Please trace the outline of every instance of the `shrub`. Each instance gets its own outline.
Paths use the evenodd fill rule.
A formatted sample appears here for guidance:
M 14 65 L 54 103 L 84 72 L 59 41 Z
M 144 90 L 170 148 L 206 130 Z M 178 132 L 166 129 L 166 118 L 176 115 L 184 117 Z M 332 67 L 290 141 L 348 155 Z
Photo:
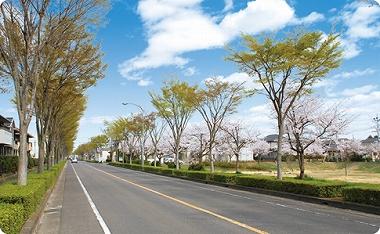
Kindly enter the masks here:
M 195 179 L 204 180 L 210 180 L 211 176 L 210 177 L 211 173 L 207 172 L 199 171 L 188 171 L 187 173 L 187 177 Z
M 378 185 L 372 185 L 362 184 L 360 185 L 355 185 L 344 188 L 342 192 L 343 194 L 344 200 L 352 202 L 364 203 L 369 205 L 380 206 L 380 186 Z
M 28 156 L 28 169 L 32 169 L 34 167 L 38 165 L 38 159 L 34 158 L 33 158 L 30 156 Z
M 24 211 L 25 219 L 34 211 L 41 200 L 46 190 L 46 182 L 43 180 L 37 180 L 29 179 L 27 186 L 19 186 L 15 184 L 10 184 L 10 183 L 0 186 L 0 203 L 20 204 L 24 206 Z
M 0 203 L 18 204 L 22 205 L 23 209 L 24 220 L 26 220 L 31 213 L 35 211 L 36 208 L 40 203 L 47 189 L 53 185 L 57 178 L 65 163 L 64 161 L 52 167 L 52 170 L 39 174 L 33 173 L 29 173 L 28 178 L 28 184 L 25 186 L 19 186 L 15 184 L 9 183 L 4 184 L 0 186 Z
M 205 169 L 204 165 L 200 163 L 196 163 L 198 164 L 191 164 L 188 168 L 188 170 L 197 171 L 204 171 Z
M 20 204 L 4 204 L 0 203 L 0 228 L 4 233 L 11 234 L 15 234 L 19 233 L 23 225 L 24 221 L 24 210 L 22 205 Z
M 175 170 L 172 169 L 160 168 L 160 171 L 158 171 L 162 174 L 169 175 L 173 175 L 173 171 Z
M 160 161 L 156 161 L 156 166 L 159 167 L 161 166 L 161 162 Z M 151 164 L 151 166 L 154 166 L 154 160 Z
M 13 173 L 17 172 L 18 158 L 17 156 L 0 156 L 0 175 L 7 173 Z
M 214 181 L 222 183 L 232 184 L 236 184 L 236 178 L 237 176 L 233 174 L 213 174 L 212 179 Z
M 187 177 L 187 171 L 181 170 L 173 170 L 173 172 L 172 172 L 174 176 L 183 177 Z
M 274 177 L 266 176 L 237 176 L 236 179 L 236 184 L 244 186 L 260 188 L 266 189 L 306 195 L 320 197 L 338 197 L 342 195 L 342 190 L 346 183 L 333 181 L 315 180 L 301 180 L 293 178 L 285 178 L 282 180 L 278 180 Z
M 176 164 L 173 162 L 167 162 L 166 164 L 168 168 L 176 169 L 174 168 L 176 168 Z

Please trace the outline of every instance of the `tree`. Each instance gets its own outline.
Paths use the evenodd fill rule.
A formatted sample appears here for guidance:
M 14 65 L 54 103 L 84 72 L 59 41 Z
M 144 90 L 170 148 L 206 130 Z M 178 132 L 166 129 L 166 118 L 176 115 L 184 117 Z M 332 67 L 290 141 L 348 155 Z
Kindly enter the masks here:
M 39 155 L 39 164 L 38 171 L 42 173 L 44 164 L 45 150 L 45 141 L 48 136 L 47 132 L 53 120 L 54 112 L 58 110 L 61 105 L 72 105 L 73 99 L 77 98 L 77 95 L 85 92 L 85 90 L 94 85 L 96 81 L 103 78 L 104 66 L 101 61 L 101 56 L 98 47 L 93 46 L 89 34 L 84 31 L 82 27 L 73 26 L 72 30 L 67 27 L 65 37 L 58 39 L 56 43 L 58 46 L 54 49 L 44 50 L 42 61 L 43 65 L 36 93 L 35 110 L 36 122 L 38 139 Z
M 312 86 L 318 81 L 327 75 L 329 71 L 339 66 L 342 56 L 342 50 L 339 48 L 338 35 L 329 34 L 324 40 L 322 32 L 311 32 L 307 33 L 302 33 L 293 37 L 288 37 L 279 42 L 271 38 L 267 38 L 261 43 L 256 39 L 249 35 L 242 35 L 248 50 L 240 52 L 232 52 L 228 59 L 239 65 L 240 69 L 248 74 L 256 81 L 261 84 L 262 88 L 260 92 L 266 96 L 272 104 L 276 114 L 278 134 L 279 136 L 277 146 L 277 178 L 282 179 L 281 167 L 282 147 L 284 131 L 284 122 L 289 111 L 296 99 L 303 94 L 310 93 Z
M 312 96 L 304 96 L 297 99 L 288 111 L 285 126 L 287 132 L 288 140 L 291 149 L 296 153 L 298 160 L 300 171 L 299 178 L 304 179 L 305 165 L 304 161 L 306 153 L 316 153 L 321 150 L 321 146 L 312 147 L 315 145 L 320 144 L 323 138 L 330 138 L 342 132 L 348 126 L 348 121 L 344 112 L 338 108 L 338 104 L 328 106 L 316 97 Z
M 150 139 L 152 146 L 153 150 L 154 162 L 154 166 L 155 168 L 157 164 L 156 162 L 157 160 L 159 143 L 160 143 L 162 137 L 167 125 L 166 124 L 164 120 L 158 117 L 157 113 L 153 113 L 152 116 L 152 126 L 149 132 Z
M 100 134 L 102 135 L 96 135 L 98 136 L 91 137 L 90 141 L 90 145 L 91 144 L 95 154 L 96 156 L 96 154 L 99 150 L 107 145 L 109 141 L 108 137 L 104 134 Z
M 61 29 L 74 21 L 84 26 L 97 17 L 97 8 L 105 2 L 97 0 L 71 0 L 63 2 L 59 1 L 38 0 L 32 1 L 10 0 L 2 3 L 0 7 L 0 68 L 1 74 L 10 78 L 13 82 L 17 110 L 19 118 L 20 140 L 20 151 L 18 167 L 18 185 L 27 185 L 27 149 L 28 145 L 27 136 L 27 131 L 33 115 L 36 98 L 37 89 L 40 79 L 40 74 L 42 65 L 43 51 L 48 49 L 55 48 L 55 38 L 63 36 Z
M 364 148 L 361 144 L 360 141 L 352 139 L 353 140 L 345 139 L 342 139 L 338 140 L 337 144 L 340 155 L 343 159 L 344 160 L 345 172 L 345 176 L 348 176 L 348 165 L 350 161 L 351 157 L 352 157 L 356 154 L 360 154 L 359 155 L 363 153 L 365 149 Z
M 161 94 L 158 95 L 153 93 L 150 93 L 152 105 L 156 108 L 158 115 L 164 119 L 167 123 L 171 131 L 173 139 L 174 150 L 176 158 L 176 169 L 179 169 L 179 158 L 180 146 L 182 135 L 192 114 L 195 110 L 197 104 L 194 99 L 197 93 L 197 86 L 192 86 L 185 82 L 181 82 L 176 80 L 173 80 L 166 83 L 164 87 L 161 88 Z
M 264 140 L 256 138 L 257 139 L 253 139 L 251 145 L 250 143 L 250 148 L 252 151 L 254 161 L 255 159 L 256 157 L 259 163 L 260 163 L 262 156 L 263 155 L 268 154 L 270 151 L 270 144 Z
M 244 88 L 244 83 L 231 83 L 220 80 L 216 78 L 212 78 L 205 81 L 206 88 L 199 91 L 197 96 L 198 102 L 196 106 L 198 111 L 201 115 L 206 124 L 208 131 L 208 152 L 209 158 L 211 165 L 211 172 L 214 172 L 214 160 L 212 150 L 215 144 L 215 140 L 216 136 L 222 125 L 225 117 L 235 112 L 237 107 L 248 93 Z
M 198 124 L 194 123 L 189 126 L 185 131 L 183 137 L 183 143 L 182 141 L 183 148 L 186 148 L 190 153 L 193 161 L 194 160 L 198 162 L 196 163 L 202 163 L 203 157 L 207 155 L 209 147 L 208 148 L 209 141 L 208 143 L 209 135 L 208 137 L 209 132 L 207 128 L 204 124 Z
M 233 153 L 236 159 L 236 173 L 239 173 L 239 162 L 241 149 L 242 149 L 247 146 L 251 143 L 253 138 L 247 128 L 245 128 L 241 122 L 226 122 L 221 128 L 223 131 L 223 141 L 228 145 L 230 149 Z
M 137 134 L 138 140 L 140 142 L 141 164 L 142 168 L 144 166 L 145 154 L 145 144 L 147 140 L 149 137 L 149 133 L 151 130 L 153 126 L 154 118 L 154 114 L 149 114 L 145 115 L 144 113 L 140 113 L 131 117 L 131 125 L 133 125 L 134 129 L 134 133 Z

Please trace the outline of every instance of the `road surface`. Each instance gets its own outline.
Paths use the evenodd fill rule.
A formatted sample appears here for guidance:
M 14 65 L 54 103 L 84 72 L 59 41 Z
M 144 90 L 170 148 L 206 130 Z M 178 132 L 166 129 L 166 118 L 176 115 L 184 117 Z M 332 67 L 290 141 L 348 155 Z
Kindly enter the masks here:
M 76 164 L 68 164 L 65 170 L 64 179 L 56 193 L 58 203 L 45 212 L 39 233 L 95 233 L 139 233 L 143 234 L 154 233 L 253 233 L 317 233 L 374 233 L 378 231 L 380 226 L 380 216 L 373 215 L 293 200 L 231 189 L 162 176 L 99 164 L 80 162 Z

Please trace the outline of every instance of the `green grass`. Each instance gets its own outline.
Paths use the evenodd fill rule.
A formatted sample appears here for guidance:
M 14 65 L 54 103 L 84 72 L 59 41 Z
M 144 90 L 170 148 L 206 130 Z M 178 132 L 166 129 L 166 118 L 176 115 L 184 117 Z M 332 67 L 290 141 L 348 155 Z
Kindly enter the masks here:
M 380 173 L 380 162 L 361 162 L 363 163 L 358 163 L 358 170 L 372 173 Z
M 65 161 L 63 161 L 54 166 L 48 171 L 44 171 L 41 175 L 34 172 L 28 173 L 27 185 L 23 186 L 20 186 L 15 183 L 10 183 L 10 182 L 0 185 L 0 203 L 6 204 L 0 206 L 0 228 L 7 233 L 18 233 L 24 223 L 40 204 L 47 190 L 53 186 L 60 172 L 63 168 Z M 11 217 L 14 216 L 14 220 L 9 225 L 9 217 Z M 16 211 L 17 215 L 14 215 Z M 20 215 L 23 217 L 20 219 Z

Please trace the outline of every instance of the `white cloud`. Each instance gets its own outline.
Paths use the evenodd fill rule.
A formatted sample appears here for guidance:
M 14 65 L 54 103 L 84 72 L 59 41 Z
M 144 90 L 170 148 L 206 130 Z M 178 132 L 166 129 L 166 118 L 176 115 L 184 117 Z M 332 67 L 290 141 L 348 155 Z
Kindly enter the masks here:
M 242 72 L 236 72 L 226 76 L 216 76 L 217 79 L 227 82 L 232 83 L 243 83 L 244 81 L 244 87 L 247 89 L 261 89 L 262 87 L 259 83 L 255 82 L 255 80 L 246 73 Z
M 257 34 L 264 32 L 279 30 L 290 24 L 294 24 L 295 19 L 300 21 L 309 23 L 321 19 L 322 15 L 314 12 L 302 19 L 297 19 L 294 13 L 294 9 L 287 4 L 286 0 L 257 0 L 248 2 L 246 8 L 240 10 L 236 12 L 228 12 L 219 22 L 219 17 L 213 17 L 203 11 L 201 5 L 202 0 L 141 0 L 138 5 L 137 12 L 140 15 L 147 33 L 147 38 L 148 46 L 141 54 L 130 59 L 119 65 L 119 71 L 122 76 L 132 80 L 142 80 L 141 74 L 138 73 L 147 69 L 151 69 L 171 65 L 182 67 L 190 61 L 183 55 L 187 52 L 221 47 L 233 40 L 242 33 Z M 226 10 L 233 6 L 233 1 L 225 1 Z
M 356 1 L 356 2 L 346 5 L 341 15 L 335 18 L 339 21 L 342 21 L 346 28 L 347 29 L 342 39 L 341 38 L 342 45 L 345 51 L 345 58 L 349 59 L 354 57 L 360 54 L 361 50 L 358 44 L 360 40 L 367 39 L 376 38 L 380 38 L 380 7 L 376 6 L 369 6 L 365 3 Z
M 233 0 L 224 0 L 225 4 L 225 8 L 224 6 L 223 12 L 225 12 L 229 11 L 233 9 Z
M 226 35 L 227 34 L 229 39 L 232 39 L 237 36 L 242 32 L 252 34 L 257 34 L 261 32 L 269 31 L 273 31 L 281 29 L 291 22 L 294 17 L 294 10 L 288 5 L 286 1 L 280 0 L 257 0 L 248 2 L 246 8 L 234 13 L 227 14 L 221 22 L 220 26 Z
M 352 78 L 364 76 L 373 74 L 377 71 L 371 68 L 365 68 L 367 69 L 359 70 L 355 70 L 346 72 L 342 72 L 337 74 L 332 77 L 336 79 L 341 78 Z
M 361 87 L 350 89 L 346 89 L 342 91 L 342 95 L 345 96 L 356 96 L 364 94 L 367 94 L 375 90 L 378 87 L 375 85 L 366 85 Z
M 296 25 L 299 24 L 306 24 L 306 25 L 314 23 L 319 21 L 323 21 L 325 18 L 323 14 L 317 12 L 313 12 L 308 15 L 308 16 L 301 18 L 296 18 L 291 22 Z
M 137 84 L 139 85 L 137 86 L 142 86 L 143 87 L 148 86 L 153 84 L 153 82 L 149 79 L 142 79 L 140 80 L 139 80 Z
M 185 76 L 189 77 L 194 75 L 197 71 L 195 67 L 190 67 L 186 68 L 183 72 Z

